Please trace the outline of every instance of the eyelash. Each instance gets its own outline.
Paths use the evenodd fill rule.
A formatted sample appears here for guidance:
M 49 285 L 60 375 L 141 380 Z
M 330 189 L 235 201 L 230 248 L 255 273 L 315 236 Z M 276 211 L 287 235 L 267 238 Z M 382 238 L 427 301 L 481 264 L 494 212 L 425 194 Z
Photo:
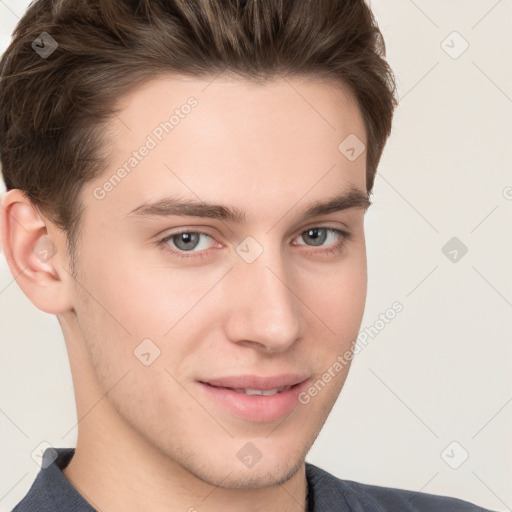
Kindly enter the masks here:
M 204 235 L 210 238 L 214 238 L 206 233 L 189 230 L 181 230 L 183 231 L 174 232 L 159 240 L 158 244 L 164 251 L 169 252 L 174 256 L 182 259 L 189 258 L 201 258 L 208 257 L 207 250 L 196 252 L 191 252 L 188 254 L 184 251 L 174 250 L 166 243 L 175 236 L 186 233 Z M 326 226 L 314 226 L 301 232 L 300 236 L 308 231 L 316 229 L 322 229 L 339 235 L 340 241 L 332 247 L 318 251 L 312 251 L 315 253 L 320 253 L 326 255 L 331 255 L 340 253 L 352 236 L 352 234 L 346 231 Z

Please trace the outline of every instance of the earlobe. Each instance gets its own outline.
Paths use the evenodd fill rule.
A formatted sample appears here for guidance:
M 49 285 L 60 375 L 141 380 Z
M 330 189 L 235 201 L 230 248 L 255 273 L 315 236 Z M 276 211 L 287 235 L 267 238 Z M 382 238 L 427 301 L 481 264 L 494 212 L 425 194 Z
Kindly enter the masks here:
M 70 302 L 68 280 L 69 274 L 64 271 L 59 272 L 61 265 L 65 264 L 66 260 L 65 246 L 59 247 L 61 237 L 49 236 L 46 224 L 23 191 L 16 188 L 5 193 L 2 197 L 1 219 L 0 228 L 2 239 L 2 247 L 13 277 L 25 294 L 37 308 L 48 313 L 55 314 L 72 309 Z

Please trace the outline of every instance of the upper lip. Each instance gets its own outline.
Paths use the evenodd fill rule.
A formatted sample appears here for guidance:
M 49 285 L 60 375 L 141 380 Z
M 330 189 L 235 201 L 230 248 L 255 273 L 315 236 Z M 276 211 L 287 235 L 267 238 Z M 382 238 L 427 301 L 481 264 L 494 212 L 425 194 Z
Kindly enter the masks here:
M 222 387 L 238 389 L 245 389 L 268 390 L 278 388 L 285 386 L 292 386 L 302 382 L 308 378 L 308 375 L 292 374 L 279 374 L 281 375 L 263 376 L 250 375 L 230 376 L 199 381 L 217 387 Z

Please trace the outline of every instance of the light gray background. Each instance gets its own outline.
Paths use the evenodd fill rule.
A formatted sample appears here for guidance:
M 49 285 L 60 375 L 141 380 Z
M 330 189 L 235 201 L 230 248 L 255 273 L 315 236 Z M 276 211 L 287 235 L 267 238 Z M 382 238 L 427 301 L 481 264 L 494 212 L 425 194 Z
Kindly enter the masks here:
M 356 358 L 341 396 L 307 459 L 342 478 L 463 498 L 494 510 L 512 510 L 512 433 L 511 344 L 512 273 L 511 268 L 512 146 L 512 4 L 511 0 L 372 0 L 372 6 L 387 43 L 389 60 L 397 76 L 401 103 L 396 114 L 393 134 L 386 148 L 375 184 L 373 203 L 366 217 L 369 276 L 368 298 L 362 329 L 369 327 L 397 300 L 405 309 L 374 336 Z M 16 285 L 2 254 L 0 260 L 1 351 L 0 356 L 1 393 L 0 402 L 1 452 L 0 511 L 10 510 L 25 494 L 39 470 L 30 453 L 44 440 L 57 447 L 76 446 L 76 417 L 71 379 L 62 333 L 55 317 L 37 310 Z M 29 2 L 0 0 L 0 52 L 8 45 L 11 31 Z M 440 249 L 454 236 L 468 247 L 469 251 L 455 263 Z M 456 470 L 448 466 L 459 464 L 467 452 L 470 456 Z

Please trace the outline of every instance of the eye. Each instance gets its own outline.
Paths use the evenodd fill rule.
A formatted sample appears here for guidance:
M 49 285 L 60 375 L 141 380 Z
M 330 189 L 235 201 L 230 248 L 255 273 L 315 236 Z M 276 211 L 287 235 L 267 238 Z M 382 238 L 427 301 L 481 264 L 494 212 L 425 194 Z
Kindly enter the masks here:
M 328 244 L 328 248 L 318 251 L 313 251 L 316 252 L 326 254 L 331 254 L 340 253 L 346 242 L 353 236 L 349 232 L 335 228 L 327 227 L 313 227 L 301 233 L 300 238 L 307 240 L 312 240 L 312 246 L 316 247 L 325 245 L 324 244 L 327 239 L 333 240 L 334 238 L 335 243 Z M 310 245 L 308 244 L 295 244 L 298 245 Z
M 320 246 L 329 238 L 328 234 L 331 235 L 330 239 L 334 238 L 335 239 L 341 235 L 346 236 L 346 233 L 334 228 L 319 227 L 315 227 L 307 230 L 303 232 L 300 236 L 300 238 L 313 240 L 312 246 Z
M 166 250 L 179 257 L 190 257 L 182 253 L 187 252 L 192 252 L 192 250 L 198 248 L 203 251 L 196 255 L 194 250 L 194 256 L 203 257 L 205 251 L 208 247 L 200 247 L 201 236 L 207 239 L 214 240 L 208 234 L 200 232 L 190 231 L 181 231 L 183 232 L 173 233 L 160 240 L 159 244 L 163 245 Z M 173 249 L 167 242 L 171 242 L 177 250 Z

